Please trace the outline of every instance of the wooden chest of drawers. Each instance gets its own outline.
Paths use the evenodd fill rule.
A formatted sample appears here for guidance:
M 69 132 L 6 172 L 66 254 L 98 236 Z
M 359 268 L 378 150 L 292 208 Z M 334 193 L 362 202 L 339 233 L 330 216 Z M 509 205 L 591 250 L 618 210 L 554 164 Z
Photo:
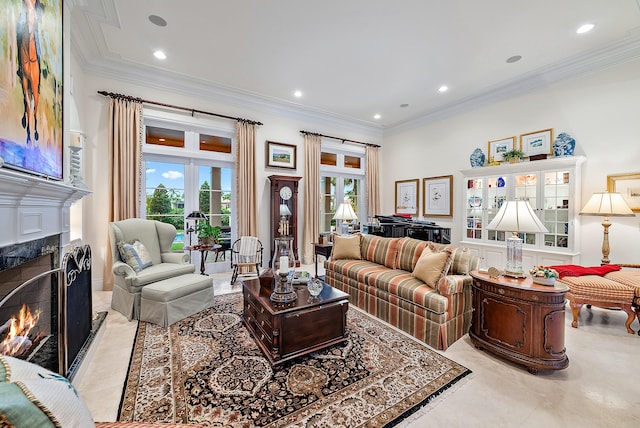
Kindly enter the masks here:
M 271 290 L 261 286 L 258 278 L 243 281 L 243 321 L 261 349 L 272 364 L 277 364 L 321 349 L 346 340 L 346 315 L 348 308 L 348 295 L 326 284 L 319 298 L 311 300 L 306 286 L 295 286 L 298 298 L 287 306 L 273 305 L 270 299 Z

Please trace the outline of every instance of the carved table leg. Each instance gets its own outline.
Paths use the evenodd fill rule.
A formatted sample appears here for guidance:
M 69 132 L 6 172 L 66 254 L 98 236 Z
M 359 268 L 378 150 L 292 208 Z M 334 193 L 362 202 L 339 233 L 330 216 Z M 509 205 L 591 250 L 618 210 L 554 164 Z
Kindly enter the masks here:
M 533 367 L 528 367 L 527 369 L 531 374 L 536 375 L 538 373 L 538 369 Z

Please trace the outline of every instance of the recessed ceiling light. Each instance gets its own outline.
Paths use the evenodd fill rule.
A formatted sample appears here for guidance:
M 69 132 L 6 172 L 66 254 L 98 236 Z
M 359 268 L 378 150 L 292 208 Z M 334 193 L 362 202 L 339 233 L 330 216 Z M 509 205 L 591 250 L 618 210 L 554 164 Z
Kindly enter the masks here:
M 165 20 L 161 17 L 157 15 L 149 15 L 149 18 L 148 16 L 149 21 L 155 25 L 162 27 L 165 27 L 167 24 L 166 20 Z
M 160 50 L 156 50 L 154 53 L 154 56 L 158 59 L 163 60 L 167 58 L 165 53 L 164 52 Z
M 298 90 L 294 92 L 294 96 L 297 98 L 301 98 L 302 96 L 302 92 L 299 90 Z
M 595 26 L 594 24 L 588 23 L 586 24 L 584 24 L 577 29 L 576 32 L 577 34 L 581 34 L 586 33 L 592 30 Z
M 376 114 L 372 117 L 377 120 L 381 118 L 381 115 L 380 114 Z
M 409 104 L 405 103 L 404 103 L 400 105 L 401 108 L 405 108 L 409 106 Z
M 513 63 L 517 62 L 522 59 L 522 56 L 518 55 L 515 55 L 508 58 L 507 58 L 506 62 L 509 63 Z
M 447 87 L 449 86 L 443 85 L 442 86 L 438 88 L 438 91 L 442 93 L 447 92 L 449 88 Z

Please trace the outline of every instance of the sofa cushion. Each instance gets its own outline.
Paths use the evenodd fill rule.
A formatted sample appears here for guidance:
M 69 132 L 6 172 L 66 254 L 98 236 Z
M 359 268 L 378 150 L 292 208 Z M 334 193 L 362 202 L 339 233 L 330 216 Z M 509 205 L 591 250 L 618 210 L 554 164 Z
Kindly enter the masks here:
M 361 259 L 360 245 L 361 241 L 361 234 L 359 233 L 347 236 L 342 236 L 338 234 L 334 234 L 333 239 L 333 246 L 331 258 L 335 260 L 346 259 L 354 259 L 358 260 Z
M 134 240 L 128 243 L 120 241 L 117 244 L 121 259 L 130 266 L 137 272 L 150 266 L 153 264 L 152 260 L 146 247 L 138 240 Z
M 452 254 L 452 258 L 451 265 L 449 271 L 450 274 L 461 275 L 466 275 L 472 270 L 476 269 L 477 267 L 478 258 L 472 255 L 468 248 L 456 247 Z
M 396 262 L 396 268 L 410 272 L 414 270 L 416 264 L 423 250 L 428 246 L 428 242 L 423 240 L 417 240 L 419 239 L 405 237 L 400 239 L 398 243 Z
M 362 259 L 382 265 L 392 269 L 396 269 L 396 255 L 398 244 L 401 238 L 393 238 L 381 237 L 373 235 L 363 235 L 361 241 L 361 253 Z
M 155 264 L 139 272 L 132 280 L 132 286 L 139 287 L 155 282 L 169 278 L 191 273 L 194 273 L 194 266 L 190 264 L 162 263 L 158 264 Z M 135 290 L 130 290 L 131 292 L 135 292 Z
M 434 289 L 442 277 L 445 276 L 451 263 L 451 256 L 452 250 L 447 248 L 441 251 L 433 251 L 435 248 L 427 246 L 422 252 L 420 257 L 417 262 L 413 271 L 412 275 L 420 279 L 430 287 Z
M 630 303 L 634 300 L 634 289 L 624 284 L 596 275 L 585 275 L 578 277 L 565 277 L 558 281 L 570 287 L 570 294 L 583 297 L 588 297 L 594 299 L 599 299 L 611 302 Z

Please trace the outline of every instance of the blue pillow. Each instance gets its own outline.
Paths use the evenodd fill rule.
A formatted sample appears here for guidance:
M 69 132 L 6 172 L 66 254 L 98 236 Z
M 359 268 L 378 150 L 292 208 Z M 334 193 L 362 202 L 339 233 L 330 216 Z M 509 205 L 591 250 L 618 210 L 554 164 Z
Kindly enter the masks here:
M 121 259 L 130 266 L 137 272 L 138 272 L 152 265 L 152 260 L 146 247 L 138 240 L 135 240 L 130 243 L 119 242 L 118 247 Z

